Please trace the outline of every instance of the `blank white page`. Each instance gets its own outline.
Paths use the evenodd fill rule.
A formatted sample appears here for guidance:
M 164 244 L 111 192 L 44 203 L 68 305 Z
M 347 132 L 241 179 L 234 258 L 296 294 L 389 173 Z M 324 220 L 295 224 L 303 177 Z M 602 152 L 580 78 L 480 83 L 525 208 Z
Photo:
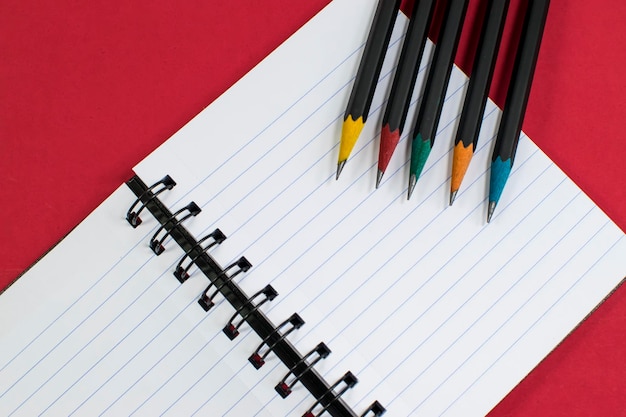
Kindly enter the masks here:
M 333 352 L 314 367 L 331 384 L 350 369 L 360 381 L 342 397 L 359 414 L 377 398 L 392 415 L 484 415 L 574 328 L 626 275 L 624 234 L 528 137 L 522 136 L 513 171 L 491 224 L 485 224 L 489 159 L 501 110 L 488 102 L 478 147 L 454 206 L 448 207 L 450 151 L 468 78 L 458 68 L 453 69 L 436 142 L 410 202 L 406 200 L 408 145 L 406 135 L 397 148 L 380 189 L 374 190 L 380 123 L 407 20 L 399 16 L 367 124 L 338 182 L 334 177 L 343 115 L 376 2 L 372 0 L 336 0 L 134 169 L 148 185 L 170 173 L 178 186 L 158 196 L 173 212 L 194 200 L 203 211 L 183 224 L 198 239 L 218 226 L 229 238 L 210 252 L 223 266 L 245 254 L 254 267 L 235 280 L 249 296 L 270 282 L 280 295 L 262 308 L 275 325 L 297 311 L 307 324 L 287 337 L 304 354 L 323 340 Z M 123 186 L 62 242 L 0 297 L 1 337 L 4 355 L 0 363 L 0 407 L 6 415 L 157 415 L 300 416 L 315 401 L 301 384 L 284 400 L 273 389 L 288 369 L 271 353 L 262 369 L 256 370 L 246 360 L 262 341 L 244 324 L 237 339 L 229 341 L 221 330 L 234 311 L 222 298 L 208 314 L 195 303 L 208 281 L 194 268 L 190 279 L 181 285 L 171 274 L 183 251 L 171 240 L 165 241 L 166 251 L 157 258 L 147 246 L 158 225 L 148 212 L 135 230 L 122 219 L 135 196 Z M 428 45 L 405 131 L 410 133 L 432 45 Z

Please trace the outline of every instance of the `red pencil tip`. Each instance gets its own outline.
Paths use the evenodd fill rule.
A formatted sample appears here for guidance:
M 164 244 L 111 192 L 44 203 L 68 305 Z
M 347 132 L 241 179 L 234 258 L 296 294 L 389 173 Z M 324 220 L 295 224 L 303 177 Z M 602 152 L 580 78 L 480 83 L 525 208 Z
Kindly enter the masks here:
M 385 172 L 390 161 L 392 155 L 399 141 L 401 132 L 397 129 L 391 131 L 388 124 L 387 124 L 382 127 L 381 134 L 378 163 L 378 170 L 383 173 Z

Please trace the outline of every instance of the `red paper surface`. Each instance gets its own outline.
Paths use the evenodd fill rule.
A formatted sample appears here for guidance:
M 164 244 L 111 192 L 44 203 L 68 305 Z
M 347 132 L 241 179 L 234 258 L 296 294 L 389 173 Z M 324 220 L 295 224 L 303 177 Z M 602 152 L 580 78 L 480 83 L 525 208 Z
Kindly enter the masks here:
M 132 173 L 131 168 L 212 101 L 327 4 L 328 0 L 267 0 L 252 2 L 215 0 L 175 2 L 137 0 L 130 2 L 51 0 L 3 0 L 0 4 L 0 177 L 2 188 L 0 204 L 0 289 L 8 285 L 74 227 Z M 622 165 L 626 150 L 621 128 L 626 116 L 626 76 L 622 75 L 626 57 L 622 41 L 626 33 L 626 2 L 619 1 L 553 0 L 523 129 L 622 228 L 626 230 L 626 171 Z M 620 288 L 490 413 L 490 417 L 519 416 L 626 416 L 626 365 L 624 359 L 626 351 L 626 289 Z M 513 56 L 510 49 L 518 35 L 525 1 L 512 0 L 503 49 L 491 96 L 502 105 Z M 485 0 L 472 0 L 456 62 L 468 73 Z

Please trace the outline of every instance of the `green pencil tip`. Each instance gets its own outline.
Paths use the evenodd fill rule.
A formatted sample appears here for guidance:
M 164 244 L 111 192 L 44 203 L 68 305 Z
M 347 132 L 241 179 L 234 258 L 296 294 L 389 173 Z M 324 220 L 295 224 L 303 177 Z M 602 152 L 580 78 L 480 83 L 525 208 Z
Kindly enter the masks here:
M 410 163 L 410 168 L 409 170 L 410 174 L 415 176 L 415 180 L 417 181 L 425 165 L 432 148 L 430 139 L 423 140 L 422 135 L 418 134 L 412 142 L 411 158 Z

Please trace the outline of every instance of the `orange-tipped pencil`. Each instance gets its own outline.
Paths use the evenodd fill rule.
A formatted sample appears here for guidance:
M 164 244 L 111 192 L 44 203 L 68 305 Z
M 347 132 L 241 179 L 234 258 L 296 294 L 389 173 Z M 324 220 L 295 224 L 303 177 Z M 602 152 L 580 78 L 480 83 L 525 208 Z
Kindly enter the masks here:
M 401 0 L 379 0 L 357 73 L 344 117 L 338 160 L 336 178 L 338 179 L 348 158 L 354 147 L 366 122 L 371 104 L 391 35 L 400 5 Z
M 510 0 L 489 0 L 485 14 L 485 18 L 478 45 L 460 120 L 455 140 L 453 155 L 452 171 L 450 193 L 450 205 L 453 204 L 477 145 L 481 124 L 495 65 L 497 53 L 499 48 L 508 7 Z
M 474 143 L 470 143 L 466 146 L 463 140 L 459 140 L 455 145 L 453 152 L 453 159 L 451 179 L 450 198 L 450 205 L 452 205 L 460 188 L 461 184 L 474 153 Z M 476 143 L 477 141 L 477 135 L 476 137 Z

